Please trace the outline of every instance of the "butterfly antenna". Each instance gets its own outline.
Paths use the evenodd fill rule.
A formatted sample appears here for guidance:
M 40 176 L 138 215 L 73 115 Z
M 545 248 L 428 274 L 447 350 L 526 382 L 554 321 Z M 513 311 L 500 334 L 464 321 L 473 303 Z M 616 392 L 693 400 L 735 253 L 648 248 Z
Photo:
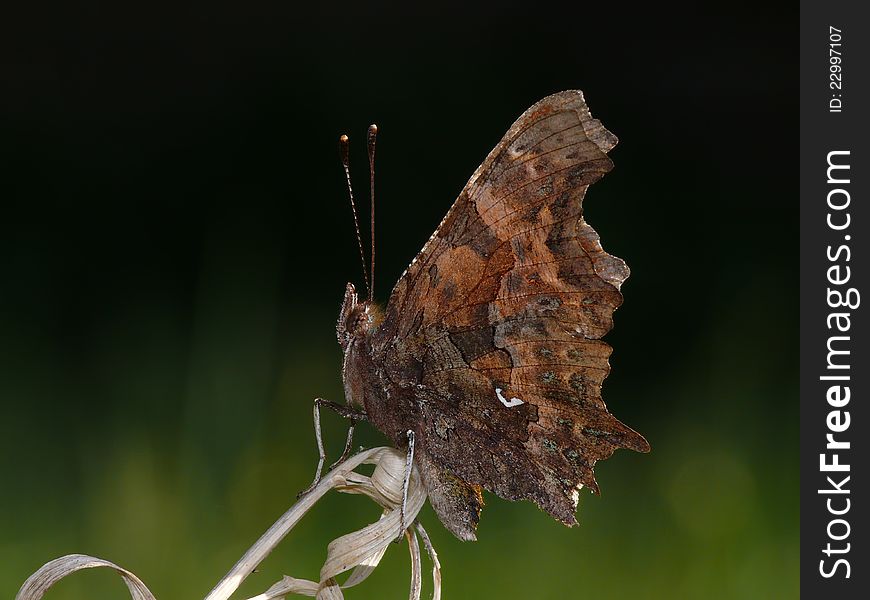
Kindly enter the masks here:
M 373 300 L 374 287 L 375 281 L 375 171 L 374 166 L 375 156 L 376 140 L 378 128 L 376 124 L 371 124 L 368 129 L 367 138 L 368 153 L 370 170 L 370 196 L 371 218 L 371 261 L 370 265 L 371 271 L 370 280 L 371 286 L 369 289 L 369 301 Z
M 356 234 L 363 269 L 363 273 L 368 294 L 371 298 L 371 289 L 367 272 L 357 213 L 352 190 L 351 180 L 349 172 L 349 154 L 348 150 L 349 146 L 349 140 L 347 135 L 340 135 L 340 153 L 342 165 L 346 176 L 346 183 L 353 215 Z

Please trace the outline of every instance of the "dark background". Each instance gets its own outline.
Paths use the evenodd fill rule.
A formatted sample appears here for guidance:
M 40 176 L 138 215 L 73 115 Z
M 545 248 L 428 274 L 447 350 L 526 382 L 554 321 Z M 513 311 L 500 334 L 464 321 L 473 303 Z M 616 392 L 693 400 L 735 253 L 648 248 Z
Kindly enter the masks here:
M 612 412 L 649 438 L 650 455 L 620 452 L 597 469 L 603 497 L 581 494 L 578 529 L 567 530 L 530 505 L 488 497 L 477 544 L 461 544 L 445 531 L 429 508 L 422 513 L 444 566 L 445 598 L 599 598 L 791 598 L 798 590 L 797 217 L 794 173 L 798 136 L 797 6 L 733 5 L 706 13 L 658 5 L 644 10 L 535 2 L 425 11 L 344 9 L 316 14 L 256 4 L 176 8 L 172 13 L 95 4 L 55 10 L 40 6 L 0 19 L 0 199 L 0 595 L 8 598 L 41 563 L 67 552 L 93 553 L 135 571 L 161 599 L 201 597 L 308 483 L 317 460 L 310 415 L 314 395 L 340 400 L 340 352 L 333 329 L 346 280 L 362 283 L 355 239 L 337 157 L 337 136 L 347 131 L 359 203 L 368 207 L 364 128 L 378 122 L 378 299 L 385 300 L 394 281 L 434 229 L 472 172 L 522 110 L 559 89 L 582 88 L 594 115 L 619 137 L 614 171 L 587 193 L 586 216 L 609 250 L 633 268 L 609 342 L 616 348 L 604 395 Z M 361 498 L 335 495 L 316 508 L 243 588 L 249 596 L 263 591 L 283 573 L 315 579 L 329 540 L 376 519 L 377 508 Z M 407 552 L 398 545 L 351 598 L 401 597 L 407 593 Z M 107 572 L 78 574 L 52 591 L 51 598 L 123 597 L 123 585 Z M 333 457 L 343 443 L 342 421 L 330 414 L 323 430 Z M 358 442 L 371 446 L 385 441 L 364 425 Z

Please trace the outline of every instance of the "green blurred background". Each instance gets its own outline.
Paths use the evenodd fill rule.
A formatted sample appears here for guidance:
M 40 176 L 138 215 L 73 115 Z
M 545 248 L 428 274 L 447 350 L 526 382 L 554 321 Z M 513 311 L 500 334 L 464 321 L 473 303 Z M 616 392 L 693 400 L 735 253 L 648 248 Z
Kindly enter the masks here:
M 797 146 L 797 6 L 727 5 L 711 13 L 661 5 L 646 9 L 506 2 L 487 7 L 381 11 L 372 6 L 303 14 L 288 5 L 189 6 L 166 13 L 101 4 L 68 6 L 63 13 L 33 6 L 2 18 L 0 291 L 0 596 L 10 598 L 33 570 L 55 556 L 80 551 L 112 560 L 136 572 L 161 599 L 201 597 L 310 481 L 317 457 L 310 417 L 313 396 L 341 399 L 340 354 L 333 330 L 345 282 L 362 279 L 335 143 L 340 132 L 350 133 L 352 170 L 362 206 L 367 206 L 364 132 L 370 121 L 378 122 L 378 297 L 384 301 L 398 275 L 426 240 L 474 169 L 520 113 L 537 99 L 561 89 L 582 88 L 594 115 L 620 137 L 614 171 L 587 194 L 586 213 L 610 252 L 626 259 L 633 270 L 609 340 L 615 349 L 604 395 L 612 412 L 651 441 L 650 455 L 619 452 L 596 469 L 604 496 L 581 495 L 578 529 L 565 529 L 528 503 L 513 504 L 488 496 L 477 543 L 463 544 L 450 537 L 427 506 L 422 517 L 442 558 L 445 598 L 787 598 L 798 596 L 797 221 L 792 184 Z M 315 579 L 329 540 L 376 519 L 377 508 L 363 498 L 332 495 L 314 510 L 243 588 L 241 598 L 261 592 L 284 573 Z M 408 550 L 396 545 L 370 580 L 347 594 L 349 598 L 401 598 L 408 592 Z M 108 572 L 87 572 L 60 583 L 49 598 L 125 598 L 122 582 Z M 333 457 L 343 444 L 344 424 L 326 414 L 323 433 Z M 378 433 L 362 425 L 358 441 L 368 446 L 384 443 Z

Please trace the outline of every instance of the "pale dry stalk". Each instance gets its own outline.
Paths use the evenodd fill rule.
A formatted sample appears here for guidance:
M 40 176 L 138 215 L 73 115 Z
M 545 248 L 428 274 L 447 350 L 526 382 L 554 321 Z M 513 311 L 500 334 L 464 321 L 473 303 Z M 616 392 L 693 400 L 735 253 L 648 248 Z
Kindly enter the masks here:
M 377 566 L 391 543 L 402 535 L 407 539 L 411 556 L 411 600 L 419 600 L 422 586 L 421 557 L 415 526 L 401 532 L 401 507 L 405 456 L 393 448 L 379 447 L 361 452 L 337 466 L 274 523 L 249 549 L 211 591 L 204 600 L 227 600 L 274 549 L 301 519 L 329 490 L 368 496 L 384 509 L 379 520 L 357 531 L 337 538 L 329 544 L 318 582 L 285 576 L 263 593 L 248 600 L 273 600 L 292 594 L 314 596 L 319 600 L 343 600 L 343 590 L 363 582 Z M 142 581 L 132 573 L 108 561 L 90 556 L 75 554 L 49 561 L 27 579 L 16 596 L 16 600 L 40 600 L 50 587 L 65 576 L 85 568 L 106 567 L 116 570 L 124 580 L 134 600 L 157 600 Z M 426 500 L 426 492 L 415 469 L 410 480 L 406 505 L 406 523 L 413 523 Z M 416 528 L 433 563 L 433 600 L 441 600 L 441 574 L 438 559 L 424 528 L 417 522 Z M 362 464 L 375 464 L 371 478 L 353 471 Z M 349 570 L 351 575 L 340 585 L 336 578 Z

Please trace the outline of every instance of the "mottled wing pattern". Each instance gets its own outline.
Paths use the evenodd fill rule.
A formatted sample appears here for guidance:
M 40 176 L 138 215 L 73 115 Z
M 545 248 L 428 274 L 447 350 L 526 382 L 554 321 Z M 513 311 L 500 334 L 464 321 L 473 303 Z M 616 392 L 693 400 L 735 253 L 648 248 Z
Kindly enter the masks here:
M 480 505 L 467 500 L 479 485 L 508 500 L 530 499 L 566 525 L 576 524 L 577 491 L 582 484 L 597 490 L 592 466 L 619 447 L 648 451 L 647 441 L 608 413 L 599 390 L 609 370 L 610 347 L 599 339 L 612 328 L 612 313 L 622 300 L 619 288 L 630 272 L 624 262 L 603 252 L 596 232 L 582 219 L 582 201 L 586 188 L 613 168 L 606 154 L 617 142 L 616 138 L 591 116 L 580 91 L 568 91 L 544 98 L 524 113 L 476 171 L 437 230 L 397 283 L 373 342 L 373 352 L 386 371 L 394 394 L 417 413 L 417 458 L 440 518 L 459 537 L 472 538 Z M 456 477 L 468 486 L 457 488 Z

